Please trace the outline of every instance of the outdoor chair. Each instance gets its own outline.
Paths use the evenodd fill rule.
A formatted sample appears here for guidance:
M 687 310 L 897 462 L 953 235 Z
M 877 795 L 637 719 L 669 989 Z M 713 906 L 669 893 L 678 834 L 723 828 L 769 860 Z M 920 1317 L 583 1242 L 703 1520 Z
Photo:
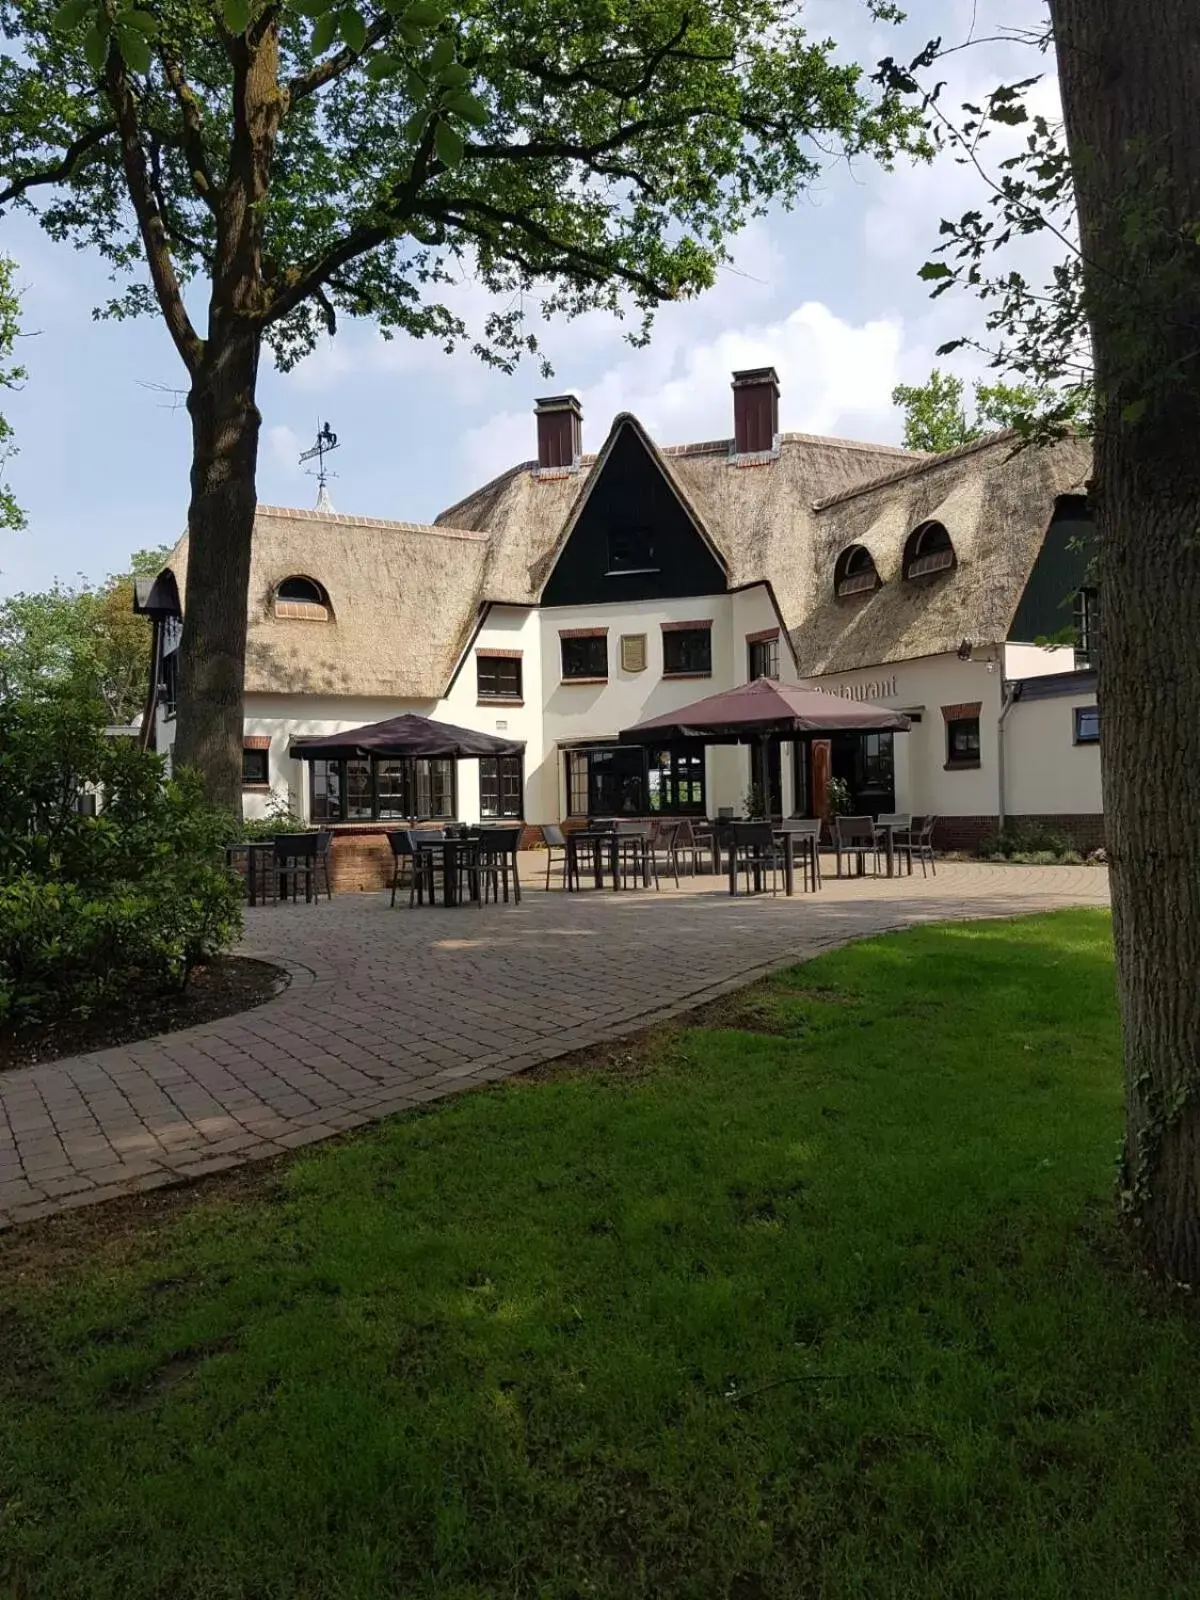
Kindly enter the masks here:
M 656 890 L 659 886 L 657 869 L 652 842 L 651 828 L 646 823 L 620 822 L 616 825 L 617 847 L 617 857 L 619 880 L 623 888 L 629 888 L 631 878 L 635 886 L 649 887 L 652 877 Z
M 546 891 L 550 888 L 551 875 L 556 865 L 560 865 L 562 874 L 562 886 L 565 891 L 568 886 L 569 852 L 566 835 L 559 825 L 541 825 L 541 831 L 547 854 L 546 881 Z M 556 851 L 561 852 L 561 862 L 556 863 L 554 857 Z
M 332 830 L 324 829 L 317 832 L 317 844 L 315 865 L 315 890 L 319 897 L 322 876 L 323 877 L 327 900 L 332 899 L 331 878 L 331 850 L 333 835 Z
M 933 843 L 933 834 L 938 818 L 935 814 L 922 817 L 912 817 L 909 833 L 910 843 L 910 860 L 914 852 L 922 867 L 922 876 L 926 877 L 926 862 L 935 877 L 936 875 L 936 864 Z
M 906 862 L 909 876 L 913 874 L 912 835 L 912 818 L 909 814 L 893 813 L 880 813 L 876 820 L 876 828 L 890 830 L 894 860 L 898 863 Z
M 735 893 L 738 875 L 744 872 L 746 879 L 746 894 L 765 891 L 766 875 L 770 873 L 772 895 L 778 894 L 778 870 L 782 862 L 782 856 L 770 822 L 749 822 L 732 825 L 733 881 Z
M 318 835 L 314 834 L 284 834 L 275 836 L 275 874 L 278 882 L 280 898 L 286 899 L 290 878 L 291 898 L 295 904 L 301 878 L 303 878 L 306 903 L 318 903 L 320 894 L 315 894 Z
M 790 818 L 783 821 L 781 831 L 792 836 L 795 840 L 794 859 L 800 863 L 803 876 L 803 887 L 806 893 L 810 885 L 814 893 L 819 890 L 822 882 L 820 852 L 821 819 Z
M 691 819 L 685 818 L 678 823 L 674 843 L 674 853 L 676 864 L 685 859 L 690 862 L 690 870 L 685 869 L 690 877 L 699 875 L 711 861 L 711 853 L 707 840 L 702 841 L 697 834 L 695 825 Z
M 520 905 L 521 894 L 517 859 L 523 826 L 491 828 L 481 831 L 477 844 L 477 869 L 479 876 L 479 892 L 482 903 L 486 903 L 489 887 L 498 905 L 502 889 L 505 904 L 509 899 L 509 877 L 511 873 L 513 902 Z
M 419 866 L 415 855 L 411 832 L 405 830 L 388 832 L 387 838 L 393 857 L 393 870 L 390 905 L 394 908 L 397 890 L 400 886 L 406 866 L 410 884 L 410 909 L 415 900 L 417 889 L 417 875 Z
M 853 864 L 857 859 L 859 876 L 864 875 L 867 854 L 872 855 L 876 876 L 879 870 L 880 841 L 873 817 L 867 815 L 857 816 L 841 816 L 834 819 L 834 838 L 837 862 L 837 876 L 842 877 L 842 854 L 846 852 L 848 863 L 848 875 L 853 875 Z
M 649 847 L 656 889 L 658 885 L 658 875 L 659 857 L 661 856 L 667 869 L 673 875 L 676 888 L 680 885 L 678 850 L 678 841 L 681 823 L 658 820 L 652 823 Z

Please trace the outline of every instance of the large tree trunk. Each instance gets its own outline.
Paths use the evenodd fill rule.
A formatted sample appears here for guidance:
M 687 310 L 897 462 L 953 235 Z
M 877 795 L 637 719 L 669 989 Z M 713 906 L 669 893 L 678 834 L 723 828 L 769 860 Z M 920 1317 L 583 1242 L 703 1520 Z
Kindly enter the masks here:
M 1099 533 L 1102 618 L 1100 677 L 1105 804 L 1110 851 L 1118 982 L 1124 1032 L 1127 1119 L 1122 1198 L 1145 1264 L 1168 1279 L 1200 1285 L 1200 245 L 1200 7 L 1195 0 L 1051 0 L 1066 123 L 1078 200 L 1097 377 L 1098 414 L 1092 499 Z
M 235 322 L 230 331 L 211 335 L 187 400 L 193 433 L 185 618 L 181 642 L 179 707 L 174 757 L 176 765 L 193 767 L 203 775 L 207 797 L 240 815 L 243 730 L 243 686 L 251 544 L 256 502 L 256 472 L 260 419 L 255 397 L 260 341 L 255 331 Z

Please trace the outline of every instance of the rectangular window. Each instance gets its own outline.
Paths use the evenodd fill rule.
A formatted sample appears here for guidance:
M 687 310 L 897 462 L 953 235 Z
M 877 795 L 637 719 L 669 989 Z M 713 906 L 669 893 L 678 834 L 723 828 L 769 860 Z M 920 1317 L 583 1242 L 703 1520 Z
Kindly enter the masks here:
M 1074 743 L 1079 744 L 1099 743 L 1100 738 L 1100 723 L 1098 706 L 1075 707 L 1073 711 L 1074 725 Z
M 370 820 L 374 812 L 372 778 L 372 764 L 369 759 L 356 758 L 345 761 L 345 790 L 346 798 L 345 815 L 348 820 Z
M 1099 634 L 1099 594 L 1097 589 L 1085 587 L 1076 592 L 1074 606 L 1074 628 L 1076 640 L 1075 663 L 1077 667 L 1095 667 L 1097 662 L 1100 643 Z
M 978 767 L 981 763 L 980 725 L 978 716 L 949 719 L 946 724 L 947 738 L 947 765 L 953 767 Z
M 652 532 L 647 528 L 625 528 L 608 531 L 608 574 L 637 573 L 655 572 L 659 570 Z
M 269 783 L 269 751 L 265 749 L 253 749 L 247 748 L 242 751 L 242 786 L 247 787 L 266 787 Z
M 776 680 L 779 676 L 779 639 L 775 638 L 752 641 L 749 646 L 749 679 L 753 681 L 764 678 Z
M 567 753 L 566 762 L 569 815 L 598 817 L 643 816 L 647 814 L 646 771 L 646 753 L 640 746 L 608 746 Z
M 455 762 L 451 759 L 377 758 L 311 762 L 311 821 L 320 822 L 426 819 L 453 819 L 456 814 Z
M 561 647 L 562 678 L 566 680 L 577 679 L 593 679 L 606 680 L 608 676 L 607 634 L 581 636 L 561 636 Z
M 861 736 L 858 765 L 859 786 L 864 789 L 889 791 L 894 787 L 894 736 L 889 733 L 869 733 Z M 976 738 L 976 760 L 978 757 L 978 742 Z
M 523 814 L 522 758 L 517 756 L 484 759 L 479 762 L 480 780 L 480 809 L 482 818 L 521 818 Z
M 793 803 L 793 815 L 807 817 L 812 816 L 812 804 L 810 770 L 810 741 L 797 739 L 792 745 Z
M 705 759 L 703 750 L 688 747 L 649 751 L 647 771 L 647 791 L 650 812 L 668 815 L 705 814 Z
M 567 789 L 567 804 L 568 816 L 586 816 L 588 811 L 588 784 L 589 766 L 587 753 L 574 751 L 567 754 L 566 763 Z
M 452 819 L 455 814 L 455 801 L 454 786 L 455 762 L 451 759 L 438 758 L 434 759 L 418 758 L 413 763 L 415 775 L 416 815 L 421 818 L 438 819 Z
M 342 820 L 342 763 L 338 761 L 318 760 L 310 763 L 311 773 L 311 820 L 315 822 L 337 822 Z
M 479 653 L 477 657 L 477 691 L 479 699 L 522 700 L 522 661 L 520 657 L 498 656 Z
M 704 676 L 711 675 L 712 665 L 711 642 L 711 630 L 707 628 L 667 629 L 663 634 L 663 670 L 665 675 L 687 675 Z
M 379 818 L 391 820 L 412 818 L 414 812 L 412 790 L 412 762 L 404 759 L 378 759 L 376 763 L 376 786 L 377 814 Z

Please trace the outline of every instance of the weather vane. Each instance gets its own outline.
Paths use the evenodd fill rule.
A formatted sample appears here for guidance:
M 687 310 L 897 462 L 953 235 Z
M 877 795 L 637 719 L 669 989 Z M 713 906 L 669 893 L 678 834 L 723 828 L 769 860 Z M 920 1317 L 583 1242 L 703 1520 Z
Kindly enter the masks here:
M 326 456 L 338 448 L 338 438 L 327 422 L 323 424 L 319 422 L 315 445 L 301 453 L 298 462 L 302 465 L 314 459 L 318 459 L 318 467 L 315 473 L 310 470 L 308 475 L 317 477 L 320 492 L 324 493 L 328 478 L 337 475 L 329 470 L 326 465 Z

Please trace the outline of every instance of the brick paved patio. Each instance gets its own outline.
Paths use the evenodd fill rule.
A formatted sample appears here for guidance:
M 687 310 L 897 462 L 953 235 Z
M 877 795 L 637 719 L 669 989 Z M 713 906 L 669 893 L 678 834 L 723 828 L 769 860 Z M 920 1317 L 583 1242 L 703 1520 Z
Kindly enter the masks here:
M 318 906 L 265 907 L 248 913 L 244 951 L 288 966 L 293 982 L 283 994 L 253 1011 L 132 1046 L 115 1048 L 0 1075 L 0 1227 L 218 1171 L 293 1148 L 641 1027 L 848 939 L 921 921 L 1003 915 L 1107 902 L 1107 874 L 1096 868 L 1034 868 L 946 863 L 932 879 L 828 881 L 819 897 L 733 899 L 711 877 L 692 880 L 679 891 L 568 895 L 531 888 L 520 907 L 390 910 L 386 895 L 341 896 Z M 543 856 L 523 860 L 524 876 L 534 885 Z

